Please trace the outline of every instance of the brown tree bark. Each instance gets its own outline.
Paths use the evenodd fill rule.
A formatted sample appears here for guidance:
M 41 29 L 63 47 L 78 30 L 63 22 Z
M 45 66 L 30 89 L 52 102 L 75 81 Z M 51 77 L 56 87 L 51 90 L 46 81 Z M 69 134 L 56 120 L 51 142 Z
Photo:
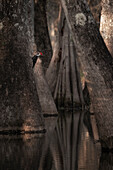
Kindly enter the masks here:
M 101 16 L 100 27 L 100 31 L 106 45 L 108 49 L 112 56 L 113 58 L 113 0 L 108 1 L 106 0 L 102 0 L 102 9 Z
M 47 68 L 46 77 L 52 93 L 56 102 L 58 107 L 70 106 L 71 107 L 75 106 L 80 106 L 84 103 L 82 93 L 81 83 L 80 80 L 79 69 L 77 66 L 76 53 L 74 47 L 74 45 L 72 45 L 70 36 L 70 32 L 66 23 L 64 14 L 62 10 L 61 5 L 59 1 L 52 3 L 54 2 L 52 1 L 48 1 L 47 7 L 48 11 L 47 13 L 48 17 L 49 31 L 51 41 L 53 52 L 53 56 L 50 63 L 48 70 Z M 49 7 L 53 4 L 52 9 Z
M 35 67 L 34 68 L 34 72 L 36 84 L 38 94 L 40 103 L 42 110 L 43 115 L 46 116 L 55 116 L 55 115 L 57 116 L 58 114 L 55 103 L 50 90 L 47 82 L 45 78 L 42 66 L 42 62 L 40 58 L 39 58 L 36 63 Z
M 61 50 L 62 48 L 61 54 L 61 58 L 59 70 L 58 75 L 57 82 L 54 95 L 54 99 L 55 99 L 58 106 L 59 107 L 75 107 L 82 106 L 82 105 L 84 102 L 82 93 L 81 82 L 80 78 L 79 69 L 77 64 L 76 53 L 74 46 L 73 41 L 70 35 L 70 32 L 68 27 L 67 22 L 65 22 L 64 27 L 62 41 L 62 45 Z
M 1 6 L 2 8 L 2 18 L 1 23 L 2 27 L 0 27 L 0 35 L 1 39 L 0 43 L 0 54 L 1 52 L 0 61 L 0 118 L 0 132 L 10 131 L 11 132 L 15 131 L 20 133 L 24 131 L 39 131 L 44 129 L 44 122 L 41 113 L 41 111 L 35 84 L 35 83 L 30 56 L 32 56 L 34 39 L 33 38 L 34 33 L 33 30 L 33 4 L 32 0 L 22 1 L 24 0 L 16 1 L 8 1 L 2 0 Z
M 62 21 L 62 20 L 61 16 L 62 17 L 61 13 L 62 15 L 62 10 L 60 2 L 57 0 L 55 0 L 53 3 L 53 0 L 47 0 L 47 19 L 49 32 L 52 48 L 53 53 L 52 58 L 50 62 L 49 66 L 46 72 L 46 78 L 49 86 L 51 90 L 52 94 L 54 94 L 57 78 L 58 72 L 60 61 L 60 31 L 61 30 L 60 25 Z
M 76 49 L 77 55 L 82 66 L 87 82 L 91 100 L 94 110 L 98 126 L 100 138 L 103 147 L 109 148 L 113 148 L 113 75 L 113 59 L 108 51 L 100 34 L 96 24 L 94 20 L 87 4 L 85 0 L 75 0 L 77 1 L 72 0 L 68 2 L 65 0 L 61 0 L 62 4 L 70 30 L 72 34 L 73 39 Z

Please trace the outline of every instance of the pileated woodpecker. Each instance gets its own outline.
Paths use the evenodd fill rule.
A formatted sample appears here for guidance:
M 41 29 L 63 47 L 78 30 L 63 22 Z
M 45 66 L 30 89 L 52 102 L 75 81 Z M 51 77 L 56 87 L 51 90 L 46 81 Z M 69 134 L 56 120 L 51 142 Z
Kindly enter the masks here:
M 39 57 L 43 55 L 41 52 L 38 52 L 37 54 L 32 57 L 33 64 L 32 69 L 34 67 L 36 62 Z

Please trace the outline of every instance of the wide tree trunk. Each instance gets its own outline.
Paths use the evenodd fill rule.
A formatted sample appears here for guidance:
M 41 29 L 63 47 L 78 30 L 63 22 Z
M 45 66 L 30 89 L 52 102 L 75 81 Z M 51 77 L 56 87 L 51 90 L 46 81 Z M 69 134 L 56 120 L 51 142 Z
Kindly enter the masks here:
M 34 32 L 33 23 L 33 4 L 32 0 L 22 1 L 24 0 L 16 1 L 8 1 L 2 0 L 2 13 L 1 17 L 2 17 L 0 30 L 1 34 L 0 49 L 1 56 L 0 57 L 0 132 L 11 131 L 9 132 L 17 131 L 15 132 L 32 131 L 38 131 L 44 129 L 44 125 L 37 93 L 36 90 L 35 82 L 33 74 L 32 65 L 30 57 L 33 51 L 33 36 Z
M 101 16 L 100 27 L 100 31 L 105 43 L 106 43 L 106 45 L 108 49 L 112 56 L 113 56 L 113 0 L 107 1 L 109 0 L 102 0 L 102 9 Z
M 77 54 L 86 78 L 90 95 L 91 100 L 95 114 L 98 126 L 100 138 L 103 147 L 109 148 L 113 148 L 113 59 L 109 52 L 108 51 L 100 34 L 96 24 L 94 20 L 87 4 L 85 0 L 70 0 L 72 1 L 68 2 L 65 0 L 61 0 L 69 27 L 72 34 L 73 39 L 76 49 Z
M 37 50 L 42 52 L 43 54 L 42 61 L 43 61 L 42 65 L 43 64 L 44 73 L 46 71 L 49 65 L 52 55 L 52 51 L 51 44 L 49 36 L 48 28 L 47 23 L 46 8 L 47 8 L 46 5 L 46 0 L 34 0 L 34 31 L 35 41 L 37 48 Z M 34 47 L 35 49 L 35 46 Z

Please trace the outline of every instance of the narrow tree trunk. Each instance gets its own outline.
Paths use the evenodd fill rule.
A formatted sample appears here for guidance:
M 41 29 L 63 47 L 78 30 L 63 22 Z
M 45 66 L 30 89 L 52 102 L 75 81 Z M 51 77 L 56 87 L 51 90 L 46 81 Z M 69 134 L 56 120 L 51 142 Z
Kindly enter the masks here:
M 2 0 L 2 19 L 1 23 L 2 25 L 1 29 L 0 54 L 1 52 L 0 61 L 0 114 L 0 131 L 9 131 L 11 132 L 16 131 L 20 132 L 27 131 L 32 131 L 43 130 L 44 126 L 44 123 L 42 118 L 40 106 L 36 90 L 36 88 L 32 69 L 32 65 L 30 57 L 33 51 L 33 33 L 34 35 L 33 28 L 33 5 L 32 0 L 25 1 L 21 0 L 19 2 L 15 1 L 8 1 Z
M 101 16 L 100 27 L 100 31 L 106 45 L 108 49 L 112 56 L 113 58 L 113 0 L 107 1 L 109 0 L 102 0 L 102 9 Z
M 77 54 L 79 58 L 81 64 L 83 68 L 84 74 L 86 78 L 88 84 L 88 88 L 90 93 L 91 100 L 94 109 L 99 131 L 100 137 L 101 142 L 103 147 L 113 148 L 113 75 L 113 59 L 109 53 L 99 32 L 97 28 L 97 26 L 92 16 L 87 4 L 85 0 L 71 0 L 71 2 L 66 2 L 66 0 L 61 0 L 69 27 L 72 34 L 73 39 L 76 49 Z
M 84 102 L 82 93 L 82 89 L 81 84 L 80 75 L 78 71 L 79 69 L 77 64 L 76 53 L 74 48 L 73 41 L 70 37 L 70 31 L 69 31 L 67 23 L 65 22 L 64 26 L 62 42 L 62 49 L 60 65 L 59 70 L 56 87 L 54 97 L 55 101 L 56 100 L 58 107 L 75 107 L 82 106 L 82 105 Z M 59 84 L 59 80 L 61 80 L 60 82 Z M 60 91 L 57 90 L 60 89 Z M 60 95 L 57 94 L 60 93 Z
M 34 69 L 34 73 L 35 77 L 37 90 L 39 98 L 40 104 L 42 109 L 42 113 L 46 116 L 46 115 L 53 116 L 51 115 L 56 115 L 58 114 L 53 98 L 51 94 L 51 92 L 48 85 L 43 72 L 42 63 L 41 59 L 38 59 L 38 60 L 36 64 Z
M 58 72 L 60 61 L 60 40 L 61 42 L 60 36 L 61 28 L 60 28 L 61 26 L 60 25 L 62 21 L 62 10 L 61 5 L 58 0 L 57 0 L 53 2 L 53 0 L 49 1 L 46 2 L 48 2 L 47 5 L 47 16 L 49 33 L 52 47 L 53 53 L 53 55 L 50 63 L 48 68 L 46 72 L 46 78 L 49 86 L 51 90 L 52 94 L 54 94 Z

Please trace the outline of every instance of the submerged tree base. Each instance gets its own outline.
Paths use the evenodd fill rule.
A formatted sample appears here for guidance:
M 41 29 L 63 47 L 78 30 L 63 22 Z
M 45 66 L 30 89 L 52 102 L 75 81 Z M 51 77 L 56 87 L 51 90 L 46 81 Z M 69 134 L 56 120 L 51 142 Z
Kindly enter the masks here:
M 66 100 L 56 99 L 55 102 L 58 109 L 59 110 L 65 109 L 69 109 L 70 111 L 70 109 L 75 110 L 84 110 L 84 105 L 80 103 L 69 101 L 71 100 Z
M 8 129 L 10 128 L 5 129 L 1 130 L 3 129 L 0 129 L 0 135 L 19 135 L 28 134 L 32 134 L 45 133 L 46 131 L 43 127 L 39 127 L 39 129 L 26 130 L 19 128 L 21 129 L 16 128 L 18 129 L 12 129 L 14 128 Z

